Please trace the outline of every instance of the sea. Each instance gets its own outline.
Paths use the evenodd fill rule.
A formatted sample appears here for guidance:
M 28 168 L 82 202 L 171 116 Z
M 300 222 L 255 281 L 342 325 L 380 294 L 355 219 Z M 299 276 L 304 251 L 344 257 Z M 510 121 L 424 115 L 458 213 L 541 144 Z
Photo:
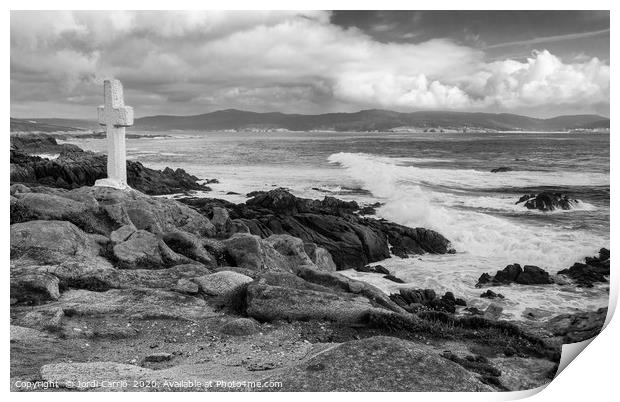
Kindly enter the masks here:
M 394 133 L 312 132 L 149 132 L 147 137 L 127 139 L 127 157 L 152 168 L 182 168 L 201 179 L 219 179 L 203 196 L 245 202 L 247 192 L 285 187 L 297 196 L 318 199 L 331 196 L 364 204 L 382 203 L 375 216 L 411 227 L 424 227 L 438 231 L 451 241 L 457 254 L 415 256 L 405 259 L 395 257 L 379 262 L 407 284 L 397 284 L 375 274 L 341 271 L 345 275 L 372 283 L 387 293 L 397 292 L 400 287 L 432 288 L 439 293 L 448 291 L 466 299 L 469 306 L 484 310 L 491 302 L 503 307 L 502 319 L 539 320 L 553 315 L 600 308 L 608 305 L 609 284 L 601 284 L 589 289 L 562 284 L 539 286 L 512 285 L 492 288 L 506 299 L 492 301 L 479 297 L 482 291 L 474 286 L 483 272 L 494 273 L 509 264 L 536 265 L 554 274 L 587 256 L 596 255 L 601 247 L 610 247 L 610 134 L 582 133 Z M 560 192 L 580 201 L 573 210 L 546 212 L 530 210 L 515 202 L 523 195 L 542 191 Z M 105 139 L 68 139 L 85 150 L 106 152 Z M 491 173 L 497 167 L 510 167 L 511 172 Z

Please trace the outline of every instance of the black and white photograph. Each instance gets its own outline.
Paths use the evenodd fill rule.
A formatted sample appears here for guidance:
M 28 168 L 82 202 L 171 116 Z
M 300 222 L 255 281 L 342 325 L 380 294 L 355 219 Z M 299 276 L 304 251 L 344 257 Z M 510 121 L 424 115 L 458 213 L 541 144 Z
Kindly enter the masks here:
M 610 10 L 116 10 L 15 10 L 10 10 L 10 265 L 10 375 L 10 392 L 229 392 L 511 392 L 544 389 L 566 365 L 565 347 L 586 344 L 600 333 L 616 304 L 610 297 Z

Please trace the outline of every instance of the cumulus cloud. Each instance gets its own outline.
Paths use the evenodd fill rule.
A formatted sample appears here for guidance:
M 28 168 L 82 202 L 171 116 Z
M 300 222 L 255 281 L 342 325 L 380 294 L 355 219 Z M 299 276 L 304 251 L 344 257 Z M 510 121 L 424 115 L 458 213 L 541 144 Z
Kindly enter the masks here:
M 456 86 L 445 85 L 436 80 L 431 81 L 423 74 L 411 76 L 407 75 L 384 74 L 378 72 L 374 73 L 359 74 L 349 77 L 343 76 L 334 84 L 334 96 L 357 103 L 364 103 L 368 105 L 379 105 L 383 107 L 396 107 L 400 109 L 410 107 L 425 109 L 458 109 L 472 106 L 472 102 L 466 93 Z
M 508 108 L 516 108 L 524 105 L 535 106 L 550 104 L 597 104 L 609 101 L 610 68 L 597 58 L 581 63 L 565 64 L 558 58 L 545 50 L 535 53 L 524 62 L 509 60 L 495 62 L 483 66 L 481 71 L 474 76 L 469 82 L 464 82 L 465 89 L 473 96 L 479 96 L 483 105 L 497 105 Z
M 274 110 L 308 113 L 376 107 L 410 111 L 422 109 L 485 110 L 516 111 L 542 105 L 586 108 L 609 104 L 609 66 L 596 58 L 567 63 L 545 50 L 534 52 L 526 61 L 510 60 L 486 62 L 484 51 L 445 39 L 435 39 L 420 43 L 381 43 L 356 28 L 346 29 L 330 23 L 330 14 L 325 12 L 11 12 L 11 88 L 12 110 L 23 115 L 38 115 L 43 104 L 66 112 L 73 104 L 80 111 L 100 101 L 100 84 L 105 77 L 116 76 L 126 85 L 126 96 L 140 115 L 156 113 L 197 113 L 230 107 L 261 111 Z

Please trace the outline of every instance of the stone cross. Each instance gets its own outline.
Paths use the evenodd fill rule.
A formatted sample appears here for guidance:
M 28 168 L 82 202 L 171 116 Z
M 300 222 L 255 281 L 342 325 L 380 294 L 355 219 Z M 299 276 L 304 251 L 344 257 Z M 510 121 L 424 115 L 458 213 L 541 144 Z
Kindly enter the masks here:
M 98 121 L 100 125 L 106 126 L 107 148 L 107 178 L 96 181 L 95 186 L 114 187 L 112 188 L 124 189 L 128 188 L 126 173 L 126 157 L 125 134 L 125 127 L 133 125 L 133 108 L 124 105 L 123 90 L 122 84 L 119 80 L 113 79 L 104 81 L 104 105 L 98 107 Z

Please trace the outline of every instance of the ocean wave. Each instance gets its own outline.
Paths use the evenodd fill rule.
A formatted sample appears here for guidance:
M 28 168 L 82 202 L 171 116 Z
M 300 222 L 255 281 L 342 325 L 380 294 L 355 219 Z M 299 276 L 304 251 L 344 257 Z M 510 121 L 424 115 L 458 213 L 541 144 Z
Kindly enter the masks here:
M 420 163 L 420 164 L 431 163 L 453 163 L 457 161 L 455 159 L 447 158 L 431 158 L 409 157 L 390 157 L 385 159 L 387 163 L 391 163 L 395 162 L 402 165 Z
M 538 215 L 561 214 L 585 211 L 596 211 L 598 208 L 593 204 L 580 200 L 571 203 L 572 208 L 568 210 L 558 209 L 551 211 L 542 211 L 535 209 L 528 209 L 522 203 L 516 204 L 514 199 L 518 199 L 516 195 L 490 196 L 467 196 L 462 194 L 440 193 L 435 193 L 434 199 L 446 206 L 467 208 L 472 209 L 479 209 L 492 211 L 518 213 L 530 215 Z
M 498 269 L 509 263 L 533 264 L 546 268 L 564 268 L 608 244 L 609 240 L 586 231 L 567 230 L 554 226 L 531 225 L 478 211 L 453 208 L 448 201 L 451 196 L 453 204 L 457 202 L 457 197 L 431 190 L 423 184 L 439 182 L 444 185 L 452 184 L 462 188 L 474 183 L 477 178 L 493 175 L 471 170 L 453 171 L 441 169 L 423 169 L 399 166 L 393 163 L 386 163 L 385 158 L 377 159 L 370 155 L 340 153 L 329 156 L 329 161 L 338 163 L 345 168 L 349 176 L 358 181 L 376 197 L 380 198 L 386 203 L 377 210 L 377 216 L 411 227 L 427 227 L 438 231 L 451 240 L 457 252 L 479 257 L 492 256 Z M 480 206 L 480 203 L 497 206 L 498 199 L 461 197 L 460 203 Z M 511 210 L 518 206 L 509 205 L 508 200 L 500 201 L 500 206 Z M 489 177 L 487 185 L 497 186 L 497 179 Z
M 514 171 L 499 173 L 494 173 L 470 169 L 421 168 L 414 165 L 403 166 L 398 159 L 361 153 L 341 153 L 330 155 L 328 160 L 333 163 L 337 163 L 346 168 L 361 169 L 363 165 L 371 166 L 377 170 L 389 172 L 390 177 L 394 177 L 398 180 L 409 183 L 460 189 L 488 189 L 504 187 L 517 187 L 515 188 L 542 186 L 602 186 L 609 185 L 610 178 L 608 173 L 588 172 L 526 171 Z

